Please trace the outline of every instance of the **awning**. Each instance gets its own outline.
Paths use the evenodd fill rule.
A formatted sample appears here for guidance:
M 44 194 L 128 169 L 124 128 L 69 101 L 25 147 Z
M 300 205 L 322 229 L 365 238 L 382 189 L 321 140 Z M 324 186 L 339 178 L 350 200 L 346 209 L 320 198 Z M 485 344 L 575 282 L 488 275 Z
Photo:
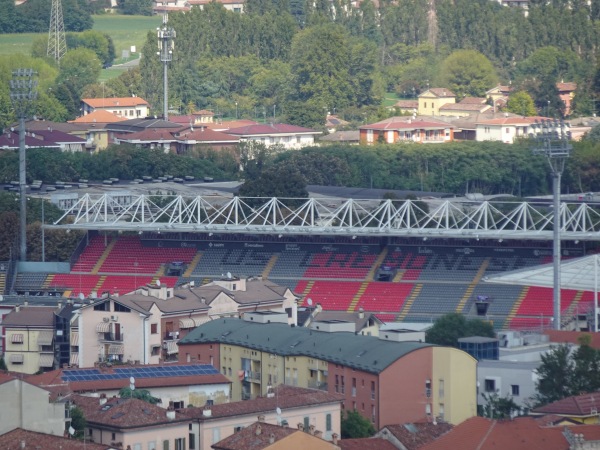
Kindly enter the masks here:
M 111 355 L 123 355 L 124 351 L 124 347 L 123 344 L 110 344 L 108 350 L 108 354 Z
M 108 322 L 101 322 L 97 324 L 96 328 L 96 332 L 99 333 L 109 333 L 110 331 L 110 323 Z
M 74 366 L 78 366 L 79 364 L 79 357 L 78 353 L 72 353 L 70 357 L 70 365 Z
M 52 354 L 40 354 L 39 363 L 39 367 L 44 368 L 49 368 L 53 367 L 54 363 L 54 355 Z
M 200 317 L 195 317 L 194 320 L 196 326 L 198 326 L 208 322 L 211 320 L 209 316 L 207 315 Z
M 52 330 L 43 330 L 45 331 L 40 331 L 37 342 L 39 347 L 40 346 L 45 346 L 52 345 L 53 340 L 54 336 Z
M 187 317 L 189 318 L 183 318 L 179 319 L 179 327 L 182 329 L 195 328 L 196 324 L 194 320 L 194 319 Z
M 12 334 L 11 339 L 11 343 L 23 343 L 24 341 L 24 335 L 19 333 L 15 334 Z
M 177 341 L 173 340 L 166 342 L 167 346 L 167 354 L 169 355 L 178 353 L 178 348 Z
M 72 347 L 77 346 L 78 346 L 79 335 L 77 331 L 72 331 L 70 337 L 70 344 Z
M 23 363 L 24 359 L 24 355 L 19 353 L 20 354 L 11 354 L 9 359 L 11 363 Z

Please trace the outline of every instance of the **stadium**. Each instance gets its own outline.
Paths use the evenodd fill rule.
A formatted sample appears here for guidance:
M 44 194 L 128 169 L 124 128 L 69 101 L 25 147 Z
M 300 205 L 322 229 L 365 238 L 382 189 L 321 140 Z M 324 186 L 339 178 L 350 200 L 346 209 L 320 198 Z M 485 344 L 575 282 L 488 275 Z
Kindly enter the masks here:
M 321 196 L 307 199 L 245 198 L 219 193 L 202 196 L 171 195 L 159 202 L 145 194 L 116 195 L 105 193 L 83 195 L 67 209 L 62 219 L 45 227 L 86 231 L 69 264 L 52 271 L 19 271 L 16 264 L 7 264 L 3 273 L 7 295 L 27 295 L 34 298 L 69 297 L 81 300 L 106 294 L 125 294 L 156 280 L 170 287 L 193 281 L 198 285 L 227 276 L 263 278 L 292 289 L 301 299 L 301 306 L 310 307 L 320 304 L 324 310 L 372 312 L 383 322 L 431 322 L 445 313 L 456 312 L 491 321 L 496 329 L 538 330 L 552 327 L 552 288 L 488 283 L 491 276 L 552 263 L 552 209 L 546 201 L 529 202 L 491 201 L 480 199 L 447 199 L 430 197 L 417 201 L 374 198 L 360 199 Z M 594 205 L 584 202 L 563 203 L 562 260 L 594 254 L 599 217 Z M 561 289 L 562 327 L 569 327 L 573 321 L 590 323 L 594 292 L 574 289 Z

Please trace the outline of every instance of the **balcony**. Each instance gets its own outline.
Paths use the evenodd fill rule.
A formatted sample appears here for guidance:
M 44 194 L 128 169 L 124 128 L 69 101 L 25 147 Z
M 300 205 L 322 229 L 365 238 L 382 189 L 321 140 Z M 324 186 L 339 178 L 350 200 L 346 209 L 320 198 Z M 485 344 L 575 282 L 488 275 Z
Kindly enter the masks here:
M 98 333 L 98 340 L 102 342 L 122 342 L 124 337 L 123 333 L 115 333 L 110 332 L 106 333 Z
M 328 391 L 328 384 L 327 382 L 319 381 L 309 381 L 307 385 L 309 388 L 322 390 L 323 391 Z

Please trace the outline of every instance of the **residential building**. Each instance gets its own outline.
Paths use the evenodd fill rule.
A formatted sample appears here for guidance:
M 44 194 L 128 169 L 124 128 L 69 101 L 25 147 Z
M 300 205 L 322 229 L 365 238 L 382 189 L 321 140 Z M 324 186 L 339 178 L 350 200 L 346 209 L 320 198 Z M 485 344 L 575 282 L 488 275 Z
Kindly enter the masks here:
M 85 135 L 87 149 L 93 151 L 98 151 L 103 150 L 109 145 L 108 134 L 108 130 L 105 128 L 107 124 L 128 120 L 126 118 L 105 110 L 96 110 L 92 112 L 77 118 L 69 123 L 80 125 L 86 127 L 86 131 Z
M 301 450 L 307 449 L 316 450 L 338 450 L 341 448 L 335 443 L 326 441 L 311 432 L 301 431 L 297 429 L 279 426 L 261 422 L 257 422 L 243 429 L 232 435 L 212 445 L 211 449 L 218 450 Z
M 364 145 L 383 144 L 390 144 L 406 142 L 427 143 L 439 143 L 450 142 L 454 140 L 453 134 L 455 127 L 447 122 L 433 119 L 414 119 L 410 117 L 392 117 L 376 123 L 366 125 L 359 127 L 360 135 L 360 143 Z
M 97 361 L 138 361 L 144 364 L 155 364 L 167 360 L 177 360 L 177 341 L 197 325 L 222 317 L 237 317 L 251 311 L 277 311 L 286 315 L 286 322 L 296 323 L 296 296 L 290 289 L 265 280 L 232 277 L 218 280 L 199 287 L 185 286 L 175 290 L 164 285 L 147 285 L 128 295 L 103 297 L 86 304 L 76 311 L 76 324 L 78 339 L 78 359 L 80 367 L 93 367 Z M 209 357 L 196 358 L 196 353 L 186 356 L 185 362 L 199 362 L 214 363 Z
M 134 377 L 135 388 L 149 390 L 154 397 L 161 399 L 159 406 L 167 409 L 170 405 L 174 408 L 186 408 L 190 406 L 201 406 L 209 402 L 216 404 L 228 402 L 230 397 L 230 381 L 216 369 L 212 366 L 200 364 L 170 364 L 166 365 L 134 365 L 102 366 L 92 369 L 79 369 L 70 367 L 27 377 L 28 382 L 63 395 L 70 392 L 83 395 L 109 398 L 118 395 L 121 389 L 130 385 L 130 377 Z
M 389 425 L 384 427 L 377 432 L 373 437 L 386 440 L 393 444 L 396 449 L 405 450 L 416 450 L 422 446 L 436 439 L 451 430 L 453 427 L 450 423 L 442 422 L 424 421 L 424 422 Z
M 234 128 L 229 128 L 226 132 L 231 135 L 239 137 L 241 141 L 253 141 L 262 143 L 267 147 L 279 145 L 286 149 L 298 149 L 315 144 L 315 137 L 322 133 L 319 131 L 293 125 L 285 124 L 255 124 Z
M 385 439 L 381 438 L 357 438 L 353 439 L 344 439 L 337 442 L 341 450 L 397 450 L 397 447 L 389 441 Z
M 49 391 L 41 388 L 9 374 L 0 374 L 0 396 L 3 405 L 0 409 L 0 436 L 15 429 L 21 429 L 62 437 L 65 429 L 65 404 L 60 402 L 53 402 Z M 0 445 L 0 448 L 8 448 Z
M 359 130 L 350 130 L 348 131 L 336 131 L 320 138 L 318 143 L 342 143 L 350 145 L 359 145 Z
M 577 88 L 577 84 L 573 82 L 560 82 L 556 84 L 559 94 L 560 99 L 561 99 L 565 106 L 564 113 L 565 116 L 569 116 L 572 111 L 572 102 L 574 98 L 575 92 Z
M 366 313 L 360 307 L 358 311 L 353 312 L 337 311 L 324 311 L 319 303 L 317 306 L 311 310 L 310 314 L 305 315 L 304 322 L 297 324 L 318 331 L 328 330 L 331 331 L 348 331 L 363 335 L 375 336 L 379 336 L 379 330 L 383 323 L 375 314 L 370 313 Z
M 36 449 L 53 450 L 116 450 L 115 447 L 104 445 L 85 442 L 75 439 L 58 436 L 17 428 L 9 432 L 0 435 L 0 448 L 7 449 L 38 450 Z
M 436 116 L 440 115 L 440 108 L 445 105 L 456 103 L 456 95 L 448 89 L 444 88 L 431 88 L 418 95 L 418 103 L 417 114 L 427 116 Z
M 484 396 L 488 396 L 493 394 L 497 394 L 501 397 L 510 397 L 518 406 L 524 410 L 528 409 L 532 399 L 536 392 L 536 384 L 538 377 L 536 371 L 540 364 L 538 361 L 518 361 L 496 360 L 480 360 L 477 367 L 478 405 L 482 406 L 488 403 Z
M 353 332 L 324 332 L 278 323 L 259 323 L 237 319 L 221 319 L 203 324 L 195 329 L 179 342 L 179 359 L 185 361 L 183 354 L 199 355 L 198 360 L 211 359 L 232 382 L 232 397 L 233 401 L 255 398 L 268 392 L 268 387 L 281 382 L 292 386 L 313 387 L 344 395 L 344 408 L 357 410 L 378 428 L 390 424 L 416 421 L 430 416 L 452 423 L 459 423 L 476 413 L 476 360 L 469 355 L 457 349 L 415 342 L 398 342 L 380 337 L 357 335 Z
M 465 117 L 474 114 L 480 114 L 493 109 L 487 102 L 486 98 L 466 97 L 458 103 L 448 103 L 439 107 L 439 115 L 442 116 Z
M 600 417 L 598 413 L 600 406 L 600 392 L 592 392 L 576 396 L 571 396 L 531 410 L 530 414 L 535 417 L 544 416 L 557 416 L 571 420 L 577 423 L 586 424 L 600 424 Z
M 174 410 L 167 410 L 135 398 L 97 398 L 78 395 L 71 395 L 71 399 L 74 405 L 82 410 L 86 423 L 85 439 L 90 442 L 113 446 L 121 449 L 142 450 L 150 449 L 152 450 L 165 449 L 186 450 L 189 439 L 189 419 L 179 414 Z
M 502 85 L 498 85 L 493 88 L 487 91 L 486 92 L 486 98 L 491 99 L 492 103 L 496 109 L 504 107 L 507 103 L 511 92 L 512 92 L 512 88 L 509 86 Z
M 476 135 L 476 141 L 500 141 L 504 143 L 512 144 L 516 139 L 523 138 L 527 138 L 530 132 L 531 125 L 535 122 L 536 118 L 508 117 L 497 118 L 484 120 L 477 123 L 475 131 Z
M 346 121 L 340 118 L 336 115 L 327 114 L 326 119 L 325 125 L 328 132 L 328 133 L 332 133 L 336 132 L 339 127 L 343 127 L 349 125 L 349 122 Z
M 132 96 L 133 97 L 89 98 L 81 100 L 81 106 L 83 115 L 86 115 L 94 111 L 101 110 L 107 111 L 119 116 L 131 119 L 134 118 L 146 118 L 149 113 L 149 103 L 140 97 Z
M 61 151 L 80 152 L 86 150 L 86 140 L 79 137 L 56 130 L 26 130 L 25 135 L 25 146 L 28 148 L 39 148 L 60 149 Z M 5 133 L 0 136 L 0 149 L 13 150 L 19 149 L 19 132 L 16 130 Z
M 14 310 L 4 316 L 2 323 L 5 335 L 5 348 L 4 357 L 9 371 L 21 373 L 32 374 L 41 370 L 46 370 L 54 368 L 54 318 L 57 308 L 50 307 L 27 306 L 16 306 Z
M 230 11 L 239 13 L 243 13 L 244 11 L 245 0 L 217 0 L 217 4 L 218 3 L 222 4 L 224 8 Z M 188 0 L 186 3 L 193 7 L 195 6 L 204 9 L 202 8 L 213 0 Z
M 446 450 L 450 449 L 473 450 L 493 450 L 500 449 L 523 450 L 539 449 L 550 450 L 567 450 L 571 448 L 563 432 L 562 427 L 541 427 L 532 417 L 520 417 L 510 420 L 494 420 L 481 417 L 473 417 L 456 426 L 437 439 L 421 447 L 420 450 Z
M 297 428 L 301 425 L 308 430 L 312 428 L 320 432 L 319 436 L 326 440 L 333 440 L 334 435 L 340 436 L 341 430 L 341 404 L 344 396 L 337 394 L 332 394 L 319 390 L 280 385 L 270 390 L 266 396 L 256 398 L 251 400 L 209 405 L 199 408 L 188 408 L 180 412 L 193 420 L 190 434 L 195 436 L 194 441 L 198 443 L 197 450 L 211 449 L 211 445 L 236 433 L 258 421 L 275 425 L 287 425 L 293 428 Z
M 419 104 L 418 99 L 402 99 L 395 103 L 394 106 L 400 113 L 408 114 L 412 114 L 416 115 L 418 110 Z

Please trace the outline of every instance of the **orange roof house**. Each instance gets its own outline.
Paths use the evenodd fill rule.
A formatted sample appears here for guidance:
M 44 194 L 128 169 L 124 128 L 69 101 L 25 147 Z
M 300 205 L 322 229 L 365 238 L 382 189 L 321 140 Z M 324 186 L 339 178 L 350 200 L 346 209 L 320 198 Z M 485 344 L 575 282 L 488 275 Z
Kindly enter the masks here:
M 113 98 L 89 98 L 81 100 L 81 107 L 83 115 L 86 115 L 97 110 L 103 110 L 108 111 L 118 116 L 121 116 L 127 118 L 144 118 L 148 116 L 149 112 L 149 105 L 147 101 L 139 97 L 117 97 Z

